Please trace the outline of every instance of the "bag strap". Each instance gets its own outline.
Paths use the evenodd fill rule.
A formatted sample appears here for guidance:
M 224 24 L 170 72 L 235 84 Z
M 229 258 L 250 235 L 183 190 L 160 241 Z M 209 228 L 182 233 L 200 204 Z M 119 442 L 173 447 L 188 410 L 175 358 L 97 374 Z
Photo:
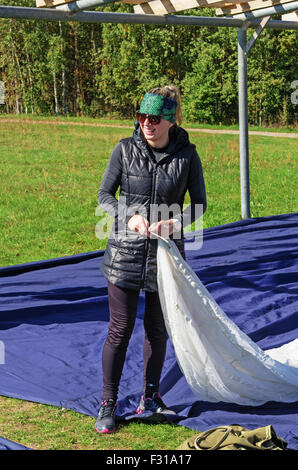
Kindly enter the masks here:
M 231 427 L 216 427 L 218 428 L 211 429 L 208 431 L 204 432 L 195 439 L 194 443 L 196 450 L 217 450 L 220 446 L 226 439 L 231 432 Z M 211 434 L 221 429 L 226 431 L 225 432 L 221 439 L 212 447 L 208 449 L 204 449 L 204 448 L 200 446 L 201 441 L 205 439 Z

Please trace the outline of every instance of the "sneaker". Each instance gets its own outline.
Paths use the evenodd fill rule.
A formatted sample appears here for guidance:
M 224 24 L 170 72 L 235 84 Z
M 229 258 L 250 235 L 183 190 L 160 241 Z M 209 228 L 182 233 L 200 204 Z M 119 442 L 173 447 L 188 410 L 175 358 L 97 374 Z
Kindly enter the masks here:
M 96 431 L 102 434 L 107 433 L 111 433 L 116 431 L 115 416 L 117 404 L 113 399 L 109 399 L 102 402 L 100 408 L 98 416 L 96 421 L 95 426 Z
M 152 398 L 146 398 L 142 396 L 140 403 L 136 411 L 137 414 L 141 414 L 145 411 L 151 411 L 155 413 L 176 415 L 174 414 L 177 414 L 172 410 L 167 408 L 163 401 L 162 400 L 160 394 L 156 391 L 152 396 Z

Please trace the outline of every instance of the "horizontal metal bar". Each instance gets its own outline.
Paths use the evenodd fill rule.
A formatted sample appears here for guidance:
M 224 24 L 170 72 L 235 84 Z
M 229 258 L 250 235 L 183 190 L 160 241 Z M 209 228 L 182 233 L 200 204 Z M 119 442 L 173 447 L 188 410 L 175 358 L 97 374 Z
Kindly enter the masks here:
M 75 13 L 61 11 L 57 9 L 7 6 L 0 5 L 0 17 L 7 18 L 39 19 L 53 21 L 77 21 L 89 23 L 116 23 L 139 24 L 152 24 L 161 25 L 170 24 L 216 26 L 233 26 L 238 27 L 243 24 L 243 20 L 235 20 L 232 18 L 221 18 L 186 16 L 182 16 L 166 15 L 162 16 L 145 14 L 123 13 L 108 12 L 88 11 L 82 11 Z
M 37 19 L 49 21 L 76 21 L 86 23 L 111 23 L 134 24 L 177 25 L 208 26 L 237 27 L 241 27 L 244 23 L 243 19 L 239 19 L 226 17 L 215 17 L 168 15 L 161 16 L 142 14 L 124 13 L 106 12 L 92 11 L 68 12 L 60 11 L 56 9 L 7 6 L 0 5 L 0 18 L 30 19 L 37 20 Z M 298 21 L 271 21 L 267 23 L 266 28 L 283 29 L 298 29 Z M 247 20 L 247 27 L 256 27 L 260 24 L 260 20 Z
M 233 16 L 234 18 L 239 19 L 243 19 L 243 20 L 259 18 L 272 15 L 277 14 L 293 11 L 298 9 L 298 1 L 287 3 L 273 6 L 256 10 L 247 12 L 240 13 Z

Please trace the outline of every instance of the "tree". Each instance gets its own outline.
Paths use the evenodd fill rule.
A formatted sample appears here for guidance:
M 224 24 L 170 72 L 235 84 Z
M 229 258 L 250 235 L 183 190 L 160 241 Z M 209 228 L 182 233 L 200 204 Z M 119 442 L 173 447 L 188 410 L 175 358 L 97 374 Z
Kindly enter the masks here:
M 12 19 L 1 19 L 0 24 L 0 80 L 4 82 L 6 94 L 6 111 L 20 113 L 85 115 L 96 116 L 114 115 L 118 117 L 131 118 L 135 113 L 145 92 L 152 87 L 173 83 L 181 88 L 184 117 L 189 120 L 212 123 L 233 123 L 238 121 L 237 44 L 237 33 L 236 28 L 183 26 L 165 25 L 86 24 L 77 22 L 55 22 Z M 298 37 L 295 31 L 280 31 L 265 29 L 248 54 L 248 102 L 250 123 L 260 125 L 279 123 L 286 124 L 296 122 L 296 106 L 291 101 L 291 83 L 298 78 L 298 67 L 296 57 Z M 114 3 L 96 9 L 106 11 L 132 12 L 132 4 Z M 194 15 L 215 16 L 214 10 L 198 8 L 185 11 L 183 15 Z M 35 6 L 35 0 L 1 0 L 11 5 Z M 2 105 L 0 112 L 5 112 Z

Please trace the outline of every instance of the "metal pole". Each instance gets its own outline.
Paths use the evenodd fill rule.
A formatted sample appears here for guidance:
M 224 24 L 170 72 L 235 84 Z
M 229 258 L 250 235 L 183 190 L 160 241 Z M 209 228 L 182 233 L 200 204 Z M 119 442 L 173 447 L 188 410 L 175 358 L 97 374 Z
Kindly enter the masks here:
M 247 42 L 247 27 L 245 24 L 240 28 L 238 28 L 238 92 L 239 114 L 239 137 L 240 159 L 240 175 L 241 197 L 241 213 L 242 219 L 250 218 L 250 206 L 249 183 L 249 154 L 248 131 L 248 111 L 247 88 L 247 56 L 246 52 Z
M 187 25 L 210 26 L 234 26 L 239 27 L 243 24 L 243 20 L 236 20 L 232 18 L 185 16 L 163 15 L 161 16 L 157 15 L 126 13 L 91 11 L 68 12 L 55 8 L 18 7 L 12 6 L 6 6 L 0 5 L 0 17 L 6 18 L 25 19 L 39 19 L 49 21 L 77 21 L 87 23 L 144 24 L 152 24 L 161 25 L 174 24 Z
M 248 117 L 247 94 L 247 42 L 246 38 L 247 28 L 252 27 L 254 28 L 260 25 L 261 21 L 257 19 L 251 19 L 245 22 L 243 18 L 213 17 L 180 16 L 172 15 L 166 15 L 160 16 L 156 15 L 84 11 L 74 12 L 62 11 L 58 9 L 44 9 L 25 7 L 13 7 L 0 5 L 0 18 L 31 19 L 39 19 L 47 21 L 76 21 L 88 23 L 111 23 L 173 25 L 219 26 L 234 27 L 238 27 L 238 88 L 239 110 L 239 129 L 240 163 L 241 203 L 241 214 L 243 219 L 250 218 L 249 179 L 249 158 L 248 135 Z M 266 22 L 266 28 L 283 29 L 298 29 L 298 21 L 271 21 Z M 88 0 L 89 5 L 95 0 Z
M 235 18 L 241 19 L 245 20 L 258 18 L 266 16 L 270 16 L 275 14 L 288 12 L 298 10 L 298 1 L 294 1 L 294 2 L 283 4 L 281 4 L 265 8 L 264 8 L 249 12 L 240 13 L 233 16 Z
M 270 19 L 270 16 L 266 16 L 265 18 L 264 16 L 260 24 L 256 30 L 253 34 L 250 40 L 247 45 L 246 52 L 247 55 L 249 51 L 254 44 L 257 39 L 263 31 L 266 25 Z
M 212 26 L 241 27 L 243 24 L 243 20 L 229 17 L 210 17 L 171 15 L 166 15 L 160 16 L 156 15 L 125 13 L 107 12 L 91 11 L 65 12 L 57 9 L 29 7 L 24 7 L 6 6 L 0 5 L 0 18 L 8 18 L 53 21 L 76 21 L 86 23 L 109 23 L 132 24 L 180 25 L 207 26 Z M 283 29 L 298 29 L 298 21 L 288 21 L 272 20 L 267 23 L 266 28 Z M 248 21 L 248 27 L 254 28 L 258 26 L 261 20 L 256 19 Z

